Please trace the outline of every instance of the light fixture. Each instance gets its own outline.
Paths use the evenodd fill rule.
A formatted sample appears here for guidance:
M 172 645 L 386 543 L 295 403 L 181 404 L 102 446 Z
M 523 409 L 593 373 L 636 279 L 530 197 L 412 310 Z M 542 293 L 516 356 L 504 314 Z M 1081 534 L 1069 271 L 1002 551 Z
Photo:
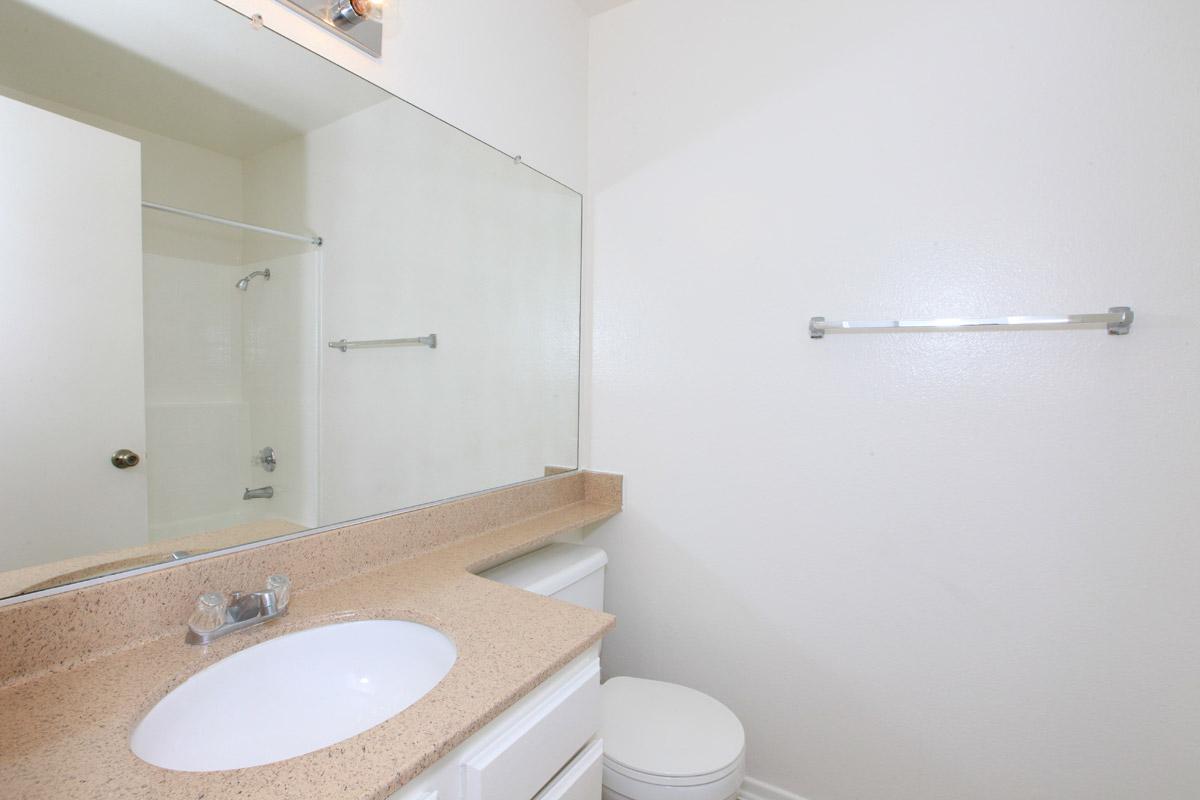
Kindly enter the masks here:
M 383 9 L 388 0 L 278 0 L 283 4 L 301 13 L 307 18 L 319 24 L 348 42 L 377 57 L 381 55 L 383 26 Z

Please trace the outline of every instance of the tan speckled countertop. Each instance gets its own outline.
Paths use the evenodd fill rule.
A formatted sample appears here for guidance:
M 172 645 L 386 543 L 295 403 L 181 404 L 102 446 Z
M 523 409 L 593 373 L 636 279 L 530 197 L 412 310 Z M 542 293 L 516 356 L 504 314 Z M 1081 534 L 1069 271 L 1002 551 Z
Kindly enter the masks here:
M 26 668 L 23 673 L 0 674 L 8 685 L 0 691 L 0 796 L 7 798 L 175 798 L 192 800 L 226 798 L 386 798 L 598 640 L 613 626 L 612 617 L 478 578 L 472 573 L 538 546 L 557 534 L 607 519 L 620 509 L 620 486 L 602 483 L 608 477 L 575 473 L 522 496 L 520 487 L 460 501 L 445 510 L 445 538 L 427 529 L 437 512 L 407 521 L 426 531 L 417 550 L 394 523 L 389 530 L 352 527 L 197 563 L 208 565 L 202 573 L 163 579 L 168 570 L 93 587 L 96 597 L 46 601 L 51 608 L 0 614 L 0 647 L 21 646 L 22 641 L 39 648 L 39 659 L 9 655 L 6 662 Z M 136 723 L 165 694 L 195 672 L 236 651 L 281 634 L 335 621 L 370 618 L 410 619 L 433 626 L 455 640 L 459 658 L 445 679 L 421 700 L 383 724 L 326 749 L 271 765 L 213 773 L 178 773 L 146 764 L 131 753 L 127 742 Z M 117 600 L 102 594 L 160 585 L 165 580 L 191 585 L 214 576 L 213 565 L 227 558 L 231 575 L 247 568 L 238 557 L 260 563 L 264 552 L 297 557 L 290 549 L 307 542 L 308 556 L 335 555 L 358 535 L 390 542 L 392 554 L 311 588 L 298 579 L 288 616 L 201 648 L 183 644 L 183 624 L 170 625 L 149 636 L 106 650 L 91 638 Z M 38 639 L 54 632 L 23 628 L 50 619 L 62 624 L 73 607 L 81 617 L 66 639 L 91 646 L 87 653 L 72 655 Z M 470 503 L 509 502 L 503 513 Z M 505 522 L 479 531 L 473 519 Z M 328 562 L 324 568 L 335 574 L 346 567 Z M 514 522 L 504 517 L 531 512 Z

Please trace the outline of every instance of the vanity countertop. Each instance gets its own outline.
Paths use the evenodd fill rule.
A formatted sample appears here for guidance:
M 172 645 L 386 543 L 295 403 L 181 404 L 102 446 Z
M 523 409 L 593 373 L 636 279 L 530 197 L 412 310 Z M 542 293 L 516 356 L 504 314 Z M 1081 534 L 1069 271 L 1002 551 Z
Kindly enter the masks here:
M 184 626 L 75 663 L 34 673 L 0 690 L 0 796 L 16 798 L 144 798 L 192 800 L 226 798 L 386 798 L 603 637 L 615 622 L 611 616 L 535 595 L 478 577 L 472 573 L 543 544 L 557 534 L 607 519 L 619 511 L 619 499 L 589 497 L 306 590 L 298 580 L 287 616 L 224 638 L 205 648 L 183 643 Z M 444 680 L 418 702 L 381 725 L 323 750 L 265 766 L 211 773 L 167 771 L 139 760 L 128 747 L 136 723 L 165 694 L 193 674 L 227 655 L 278 635 L 339 621 L 382 618 L 415 620 L 439 629 L 455 642 L 459 658 Z M 8 639 L 0 616 L 0 646 L 12 646 Z

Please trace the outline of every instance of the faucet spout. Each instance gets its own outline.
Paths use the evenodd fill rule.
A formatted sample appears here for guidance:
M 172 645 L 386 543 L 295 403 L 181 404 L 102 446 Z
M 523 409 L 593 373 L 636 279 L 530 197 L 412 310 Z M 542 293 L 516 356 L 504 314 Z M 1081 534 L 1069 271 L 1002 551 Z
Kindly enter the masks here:
M 273 486 L 267 486 L 254 489 L 246 488 L 243 496 L 243 500 L 262 499 L 269 499 L 273 498 L 274 492 Z

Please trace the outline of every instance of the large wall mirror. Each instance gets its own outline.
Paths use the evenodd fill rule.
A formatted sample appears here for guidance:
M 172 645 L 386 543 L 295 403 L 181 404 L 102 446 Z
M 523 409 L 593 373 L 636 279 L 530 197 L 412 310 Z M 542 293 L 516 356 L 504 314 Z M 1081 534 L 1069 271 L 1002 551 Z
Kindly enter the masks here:
M 0 0 L 0 286 L 0 442 L 0 597 L 15 596 L 532 479 L 577 465 L 581 196 L 214 1 Z

